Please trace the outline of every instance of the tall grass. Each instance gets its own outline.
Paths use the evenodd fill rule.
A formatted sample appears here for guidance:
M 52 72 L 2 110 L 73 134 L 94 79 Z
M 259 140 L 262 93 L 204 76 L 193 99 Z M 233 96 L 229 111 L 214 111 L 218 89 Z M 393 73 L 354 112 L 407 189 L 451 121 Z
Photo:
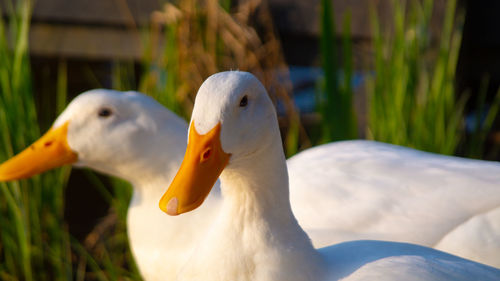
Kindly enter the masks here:
M 335 21 L 331 1 L 327 0 L 321 0 L 321 36 L 320 40 L 321 44 L 321 60 L 324 77 L 319 91 L 318 104 L 318 110 L 321 115 L 321 124 L 322 130 L 321 135 L 321 142 L 325 142 L 352 139 L 357 137 L 357 127 L 353 104 L 353 95 L 352 82 L 353 68 L 352 45 L 350 26 L 351 17 L 349 12 L 344 15 L 342 46 L 342 62 L 338 61 Z
M 461 40 L 462 15 L 456 16 L 456 0 L 447 1 L 437 54 L 432 53 L 433 48 L 431 40 L 430 21 L 433 5 L 433 0 L 422 1 L 393 1 L 394 12 L 393 21 L 393 29 L 384 34 L 376 14 L 373 18 L 375 59 L 375 77 L 368 83 L 369 103 L 369 123 L 368 134 L 370 138 L 377 140 L 444 154 L 454 154 L 461 139 L 463 120 L 464 99 L 459 99 L 454 86 L 455 73 Z M 405 6 L 406 2 L 412 5 L 408 10 Z
M 70 280 L 73 273 L 71 263 L 71 243 L 63 221 L 63 206 L 64 187 L 68 176 L 69 169 L 60 169 L 31 179 L 0 184 L 0 280 Z M 32 4 L 30 0 L 24 1 L 6 2 L 9 14 L 9 22 L 0 19 L 0 124 L 2 135 L 0 150 L 0 160 L 5 160 L 25 148 L 41 135 L 33 95 L 28 55 L 28 34 Z
M 500 92 L 496 97 L 488 109 L 485 105 L 485 89 L 476 93 L 477 101 L 475 108 L 476 113 L 473 132 L 469 135 L 465 130 L 465 117 L 464 106 L 470 96 L 458 93 L 455 87 L 455 74 L 462 35 L 463 13 L 456 8 L 456 0 L 447 0 L 438 45 L 432 43 L 430 24 L 434 0 L 422 1 L 394 1 L 393 30 L 383 31 L 376 15 L 373 16 L 375 59 L 375 77 L 369 81 L 367 89 L 369 94 L 369 121 L 368 136 L 373 139 L 443 154 L 458 154 L 469 157 L 482 158 L 487 135 L 490 131 L 500 106 Z M 412 5 L 406 10 L 405 4 Z
M 368 77 L 367 88 L 368 119 L 367 138 L 443 154 L 454 154 L 476 158 L 483 158 L 488 135 L 498 114 L 500 106 L 500 91 L 488 107 L 485 102 L 486 88 L 476 93 L 477 100 L 474 110 L 472 134 L 465 131 L 465 117 L 464 106 L 470 95 L 457 93 L 455 86 L 455 73 L 461 41 L 463 20 L 463 13 L 456 10 L 456 0 L 447 1 L 441 30 L 438 36 L 431 37 L 431 16 L 434 5 L 434 0 L 392 1 L 393 7 L 392 21 L 387 27 L 381 24 L 374 8 L 372 13 L 374 69 L 368 69 L 368 73 L 375 73 Z M 335 32 L 334 18 L 330 1 L 322 0 L 320 14 L 321 40 L 321 60 L 324 76 L 319 93 L 318 110 L 321 115 L 321 142 L 356 138 L 356 120 L 352 103 L 353 93 L 351 82 L 353 69 L 352 40 L 350 33 L 350 12 L 345 14 L 342 38 L 342 60 L 338 59 L 338 41 Z M 440 38 L 434 43 L 431 38 Z
M 132 187 L 129 183 L 117 178 L 109 178 L 109 181 L 104 181 L 93 172 L 89 170 L 86 170 L 87 177 L 94 187 L 100 192 L 102 197 L 108 202 L 111 207 L 108 215 L 103 218 L 86 237 L 82 247 L 79 248 L 79 252 L 82 256 L 79 261 L 79 266 L 83 268 L 87 268 L 86 278 L 81 280 L 118 280 L 142 280 L 131 252 L 127 234 L 127 227 L 126 222 L 128 208 L 132 193 Z M 108 192 L 107 185 L 111 186 L 113 193 Z

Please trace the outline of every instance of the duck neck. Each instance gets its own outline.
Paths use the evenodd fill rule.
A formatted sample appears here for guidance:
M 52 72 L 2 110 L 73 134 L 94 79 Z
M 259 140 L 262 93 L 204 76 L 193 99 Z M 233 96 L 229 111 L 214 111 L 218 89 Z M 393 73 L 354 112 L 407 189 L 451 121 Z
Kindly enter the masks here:
M 135 186 L 134 192 L 143 193 L 156 193 L 155 187 L 158 184 L 169 184 L 181 164 L 184 152 L 186 148 L 186 139 L 187 123 L 183 120 L 168 110 L 162 108 L 151 111 L 154 118 L 135 122 L 142 122 L 143 131 L 139 133 L 133 132 L 131 136 L 125 136 L 123 142 L 118 144 L 112 154 L 84 164 L 96 170 L 127 180 Z M 161 191 L 167 187 L 162 186 Z M 118 157 L 112 155 L 117 153 Z
M 282 151 L 281 143 L 271 143 L 265 148 L 242 159 L 238 163 L 233 163 L 225 170 L 221 176 L 221 189 L 224 200 L 223 211 L 230 213 L 247 222 L 252 219 L 256 219 L 267 221 L 272 225 L 278 224 L 294 224 L 295 219 L 292 213 L 289 199 L 288 180 L 288 175 L 286 167 L 286 161 Z

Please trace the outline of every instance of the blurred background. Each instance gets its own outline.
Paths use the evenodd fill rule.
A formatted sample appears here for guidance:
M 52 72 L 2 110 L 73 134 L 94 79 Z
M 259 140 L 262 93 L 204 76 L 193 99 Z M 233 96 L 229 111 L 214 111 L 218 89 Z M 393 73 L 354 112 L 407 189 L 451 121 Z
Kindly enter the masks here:
M 239 69 L 252 72 L 264 83 L 277 107 L 285 152 L 289 156 L 314 145 L 333 141 L 361 138 L 393 143 L 436 153 L 500 161 L 500 125 L 498 114 L 500 103 L 500 20 L 495 13 L 500 10 L 500 1 L 449 0 L 355 0 L 208 0 L 202 1 L 114 0 L 110 1 L 84 0 L 0 0 L 0 122 L 1 132 L 0 161 L 4 161 L 27 146 L 47 130 L 69 101 L 83 91 L 95 88 L 111 88 L 121 90 L 138 90 L 153 97 L 179 115 L 189 118 L 197 89 L 208 76 L 219 71 Z M 128 247 L 125 224 L 126 213 L 131 191 L 127 183 L 89 171 L 67 167 L 28 180 L 0 184 L 0 280 L 141 280 Z

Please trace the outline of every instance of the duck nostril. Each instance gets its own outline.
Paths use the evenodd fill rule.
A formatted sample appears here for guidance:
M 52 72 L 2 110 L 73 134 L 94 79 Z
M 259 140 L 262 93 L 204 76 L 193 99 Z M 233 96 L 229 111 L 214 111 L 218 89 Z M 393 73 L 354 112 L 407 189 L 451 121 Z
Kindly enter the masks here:
M 200 160 L 204 161 L 208 160 L 209 156 L 210 158 L 211 152 L 211 148 L 207 148 L 202 154 L 202 159 Z
M 48 141 L 44 143 L 44 146 L 47 147 L 51 146 L 53 143 L 53 141 Z

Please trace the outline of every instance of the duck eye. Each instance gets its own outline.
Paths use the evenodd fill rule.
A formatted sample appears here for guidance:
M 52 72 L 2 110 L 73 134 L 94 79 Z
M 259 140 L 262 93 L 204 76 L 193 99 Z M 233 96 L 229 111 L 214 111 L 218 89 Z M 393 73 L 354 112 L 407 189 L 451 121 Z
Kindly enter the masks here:
M 101 108 L 100 110 L 99 108 L 98 115 L 100 117 L 107 117 L 111 116 L 112 112 L 111 109 L 107 108 Z
M 248 99 L 246 95 L 241 99 L 239 106 L 241 107 L 245 107 L 247 105 L 248 101 Z

